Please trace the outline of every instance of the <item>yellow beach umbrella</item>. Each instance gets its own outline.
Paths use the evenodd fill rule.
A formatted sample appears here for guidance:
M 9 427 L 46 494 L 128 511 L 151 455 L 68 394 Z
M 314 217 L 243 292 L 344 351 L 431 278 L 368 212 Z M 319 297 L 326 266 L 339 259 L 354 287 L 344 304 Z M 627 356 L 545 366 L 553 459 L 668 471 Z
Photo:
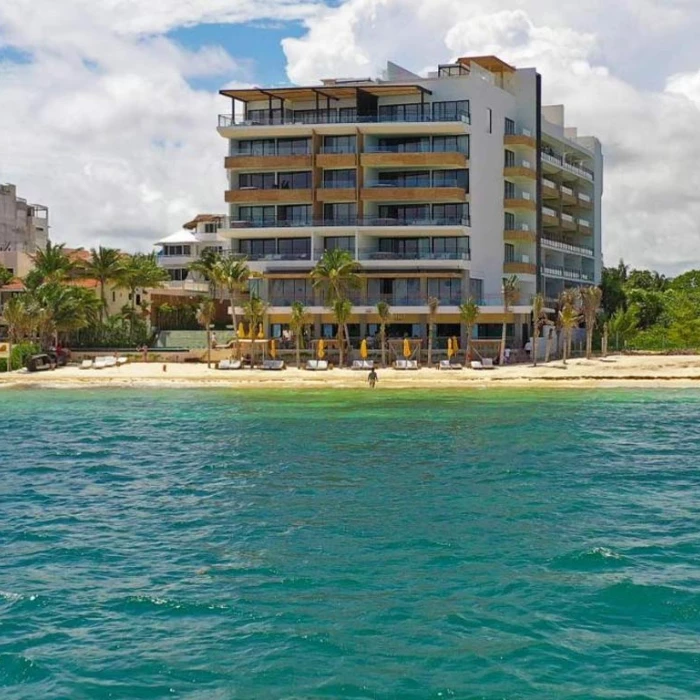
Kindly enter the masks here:
M 325 340 L 321 339 L 318 341 L 317 350 L 317 358 L 319 359 L 323 359 L 325 355 L 325 346 L 324 341 Z
M 452 338 L 448 337 L 447 342 L 447 357 L 450 358 L 454 355 L 453 346 Z
M 276 359 L 277 352 L 276 347 L 276 342 L 273 338 L 270 342 L 270 354 L 273 359 Z
M 257 337 L 259 339 L 264 339 L 265 337 L 264 333 L 263 326 L 261 323 L 259 326 L 259 329 Z
M 246 338 L 246 336 L 244 326 L 242 322 L 239 322 L 237 334 L 239 338 Z
M 408 359 L 411 355 L 411 350 L 410 343 L 408 338 L 404 338 L 403 345 L 403 352 L 404 358 Z
M 368 355 L 367 343 L 366 339 L 363 339 L 361 343 L 360 350 L 360 355 L 363 360 L 366 360 Z

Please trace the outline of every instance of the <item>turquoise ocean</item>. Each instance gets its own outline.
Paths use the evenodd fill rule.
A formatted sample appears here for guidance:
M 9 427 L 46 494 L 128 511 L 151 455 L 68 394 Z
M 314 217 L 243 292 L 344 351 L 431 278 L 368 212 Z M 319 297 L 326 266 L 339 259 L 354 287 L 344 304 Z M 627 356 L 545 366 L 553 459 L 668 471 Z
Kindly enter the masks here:
M 345 698 L 577 699 L 696 700 L 700 695 L 700 391 L 373 391 L 242 392 L 222 390 L 0 390 L 0 696 L 1 700 L 186 698 L 191 700 Z

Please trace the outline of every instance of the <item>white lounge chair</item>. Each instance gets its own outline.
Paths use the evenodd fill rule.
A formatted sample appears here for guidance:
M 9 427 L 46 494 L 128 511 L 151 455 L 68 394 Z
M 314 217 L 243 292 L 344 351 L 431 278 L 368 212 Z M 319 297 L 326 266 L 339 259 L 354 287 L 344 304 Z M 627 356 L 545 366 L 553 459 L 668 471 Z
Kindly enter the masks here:
M 403 360 L 399 359 L 397 359 L 394 364 L 394 369 L 399 370 L 404 370 L 408 369 L 408 361 L 404 359 Z
M 362 360 L 354 360 L 352 364 L 352 369 L 355 370 L 360 370 L 364 369 L 364 361 Z
M 279 359 L 267 359 L 269 360 L 264 360 L 263 365 L 263 370 L 270 370 L 279 371 L 285 369 L 285 364 L 283 360 Z
M 109 368 L 116 367 L 118 363 L 117 362 L 117 358 L 114 356 L 108 356 L 104 358 L 105 363 L 105 367 Z
M 86 360 L 83 360 L 80 366 L 80 369 L 89 369 L 93 368 L 93 361 L 88 359 L 84 359 Z
M 439 369 L 444 370 L 460 370 L 463 368 L 462 364 L 448 360 L 441 360 L 440 362 Z
M 117 357 L 117 366 L 119 366 L 124 365 L 128 363 L 128 358 L 124 357 Z
M 94 360 L 93 367 L 95 369 L 103 369 L 107 367 L 106 361 L 106 357 L 98 357 Z
M 406 363 L 406 369 L 409 370 L 417 370 L 419 369 L 417 360 L 407 360 Z
M 482 361 L 483 369 L 495 369 L 495 366 L 492 358 L 482 358 Z
M 480 370 L 484 369 L 484 368 L 481 361 L 476 360 L 472 360 L 470 363 L 471 369 L 476 370 Z
M 317 371 L 323 371 L 328 370 L 328 361 L 324 360 L 307 360 L 306 370 Z
M 374 367 L 374 361 L 372 360 L 364 360 L 362 369 L 369 370 L 373 369 Z
M 222 370 L 229 370 L 230 368 L 231 360 L 225 359 L 224 360 L 220 360 L 217 366 L 217 369 Z

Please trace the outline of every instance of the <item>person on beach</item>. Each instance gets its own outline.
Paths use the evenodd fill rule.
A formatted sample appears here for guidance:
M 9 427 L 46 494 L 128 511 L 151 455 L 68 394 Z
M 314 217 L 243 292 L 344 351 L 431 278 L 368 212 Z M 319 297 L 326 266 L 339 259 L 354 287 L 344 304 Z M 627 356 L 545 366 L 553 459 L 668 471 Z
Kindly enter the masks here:
M 215 332 L 212 332 L 211 337 L 211 348 L 213 349 L 217 349 L 218 343 L 217 339 L 216 334 Z
M 369 373 L 368 378 L 368 383 L 370 387 L 370 388 L 374 388 L 376 383 L 378 379 L 378 376 L 376 370 L 372 368 Z

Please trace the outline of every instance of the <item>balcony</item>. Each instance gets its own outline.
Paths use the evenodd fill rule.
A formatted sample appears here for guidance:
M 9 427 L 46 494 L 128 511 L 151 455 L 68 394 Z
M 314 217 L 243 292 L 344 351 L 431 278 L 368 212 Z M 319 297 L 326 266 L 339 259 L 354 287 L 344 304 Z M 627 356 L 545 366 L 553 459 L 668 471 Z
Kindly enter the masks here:
M 235 258 L 252 262 L 269 261 L 294 261 L 292 262 L 308 261 L 312 260 L 310 253 L 300 253 L 296 254 L 288 253 L 249 254 L 240 253 L 236 253 L 231 256 Z
M 542 219 L 543 225 L 548 226 L 559 226 L 559 215 L 557 211 L 548 207 L 542 207 Z
M 417 294 L 400 294 L 392 293 L 386 294 L 369 292 L 367 295 L 367 306 L 375 306 L 380 301 L 384 301 L 393 307 L 399 307 L 403 306 L 414 307 L 427 307 L 427 298 Z M 444 297 L 440 299 L 440 306 L 456 306 L 462 303 L 461 297 Z
M 536 242 L 536 233 L 530 229 L 528 225 L 523 224 L 518 228 L 506 228 L 504 231 L 504 240 L 513 241 L 521 241 L 533 243 Z
M 320 168 L 354 168 L 357 164 L 357 156 L 354 149 L 351 150 L 346 147 L 337 147 L 323 147 L 320 152 L 316 157 L 316 166 Z
M 535 138 L 530 130 L 522 128 L 515 130 L 515 133 L 506 133 L 504 136 L 504 144 L 512 146 L 525 146 L 534 149 L 538 146 Z
M 224 165 L 226 169 L 282 169 L 287 168 L 310 169 L 312 166 L 312 156 L 310 153 L 306 154 L 289 154 L 281 155 L 255 154 L 248 151 L 244 151 L 226 157 Z
M 165 268 L 181 268 L 186 267 L 197 260 L 197 256 L 193 253 L 185 255 L 165 255 L 161 253 L 156 253 L 156 259 L 159 266 Z
M 554 199 L 559 200 L 560 196 L 559 186 L 554 182 L 548 179 L 542 179 L 542 195 L 543 199 Z
M 445 252 L 433 253 L 427 252 L 405 253 L 381 251 L 377 249 L 370 249 L 359 252 L 359 260 L 364 261 L 470 261 L 470 251 Z
M 537 268 L 535 264 L 530 262 L 529 256 L 523 256 L 516 256 L 512 259 L 508 259 L 504 262 L 503 269 L 503 273 L 511 275 L 535 275 Z
M 562 251 L 568 253 L 593 257 L 594 255 L 594 250 L 588 247 L 570 243 L 560 239 L 555 239 L 547 237 L 543 237 L 541 240 L 541 246 Z
M 593 172 L 585 167 L 577 165 L 567 162 L 561 155 L 549 153 L 545 151 L 541 151 L 541 162 L 561 168 L 569 172 L 592 182 L 594 178 Z
M 577 196 L 577 203 L 579 207 L 590 209 L 593 205 L 592 206 L 592 201 L 590 196 L 584 193 L 579 192 Z
M 506 209 L 536 211 L 535 199 L 533 195 L 528 192 L 514 189 L 510 189 L 505 192 L 504 207 Z
M 578 218 L 577 222 L 578 224 L 578 232 L 586 234 L 592 234 L 591 224 L 589 220 L 582 218 Z
M 218 116 L 218 128 L 262 126 L 269 126 L 343 124 L 398 123 L 424 123 L 459 122 L 467 125 L 471 123 L 470 114 L 466 112 L 457 110 L 444 114 L 433 114 L 430 103 L 426 103 L 424 114 L 412 114 L 408 115 L 394 114 L 387 114 L 375 112 L 359 115 L 341 113 L 334 109 L 304 110 L 303 117 L 297 117 L 291 109 L 284 114 L 278 114 L 260 116 L 253 120 L 247 119 L 243 116 L 224 114 Z
M 540 269 L 541 273 L 546 276 L 567 279 L 593 282 L 593 275 L 590 273 L 582 271 L 549 264 L 544 264 Z
M 410 219 L 406 218 L 351 217 L 336 219 L 305 219 L 283 220 L 278 219 L 254 220 L 242 220 L 226 219 L 223 230 L 272 228 L 345 227 L 351 228 L 360 227 L 371 227 L 375 228 L 392 227 L 470 227 L 470 219 L 466 217 L 460 218 L 451 217 Z
M 458 186 L 436 186 L 430 184 L 430 178 L 424 180 L 417 180 L 416 184 L 404 185 L 397 185 L 381 182 L 367 182 L 361 192 L 361 198 L 365 201 L 385 202 L 390 201 L 413 202 L 465 202 L 466 189 Z
M 277 203 L 286 204 L 310 204 L 313 200 L 313 189 L 283 189 L 279 188 L 261 189 L 250 187 L 245 187 L 234 190 L 227 190 L 225 193 L 225 201 L 228 203 L 239 203 L 243 204 L 254 203 L 262 203 L 273 204 Z
M 504 168 L 504 177 L 515 178 L 521 178 L 536 179 L 537 174 L 533 164 L 530 161 L 517 159 L 511 163 L 508 163 Z
M 297 302 L 302 304 L 306 307 L 310 307 L 317 306 L 317 302 L 313 295 L 305 296 L 294 296 L 290 295 L 270 294 L 267 300 L 270 306 L 285 307 L 291 307 L 293 303 Z
M 561 226 L 563 230 L 570 231 L 576 231 L 576 222 L 575 218 L 571 215 L 566 213 L 561 213 Z
M 372 146 L 367 148 L 361 156 L 361 166 L 366 167 L 439 167 L 448 166 L 458 168 L 466 168 L 468 164 L 468 159 L 466 154 L 456 151 L 433 151 L 428 148 L 414 151 L 401 151 L 396 147 L 386 147 Z

